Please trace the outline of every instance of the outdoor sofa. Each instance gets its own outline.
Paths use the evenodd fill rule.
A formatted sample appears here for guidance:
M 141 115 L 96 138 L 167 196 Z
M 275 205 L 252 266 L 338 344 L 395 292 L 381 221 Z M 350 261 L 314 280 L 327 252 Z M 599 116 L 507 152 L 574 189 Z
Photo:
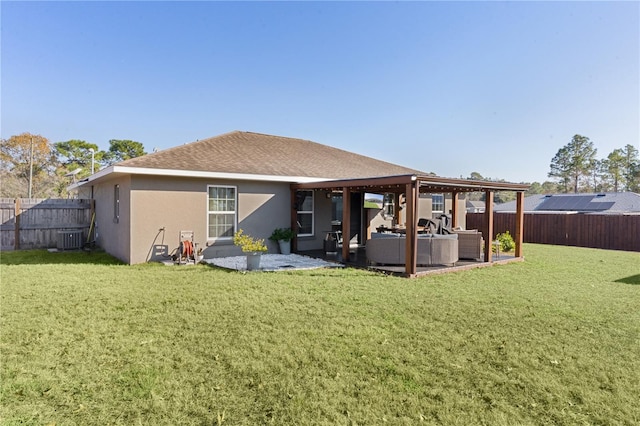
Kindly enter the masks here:
M 417 265 L 453 265 L 459 260 L 458 251 L 458 234 L 443 235 L 435 234 L 420 234 L 417 238 Z M 406 238 L 404 234 L 394 233 L 372 233 L 371 238 L 366 241 L 366 255 L 368 261 L 383 265 L 401 265 L 405 264 L 405 258 Z

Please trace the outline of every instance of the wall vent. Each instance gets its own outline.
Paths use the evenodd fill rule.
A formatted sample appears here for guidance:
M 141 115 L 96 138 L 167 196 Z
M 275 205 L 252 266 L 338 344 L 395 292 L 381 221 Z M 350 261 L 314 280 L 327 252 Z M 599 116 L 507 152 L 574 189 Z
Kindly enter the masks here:
M 77 249 L 82 248 L 83 244 L 83 230 L 67 230 L 65 231 L 58 231 L 57 248 L 60 250 Z

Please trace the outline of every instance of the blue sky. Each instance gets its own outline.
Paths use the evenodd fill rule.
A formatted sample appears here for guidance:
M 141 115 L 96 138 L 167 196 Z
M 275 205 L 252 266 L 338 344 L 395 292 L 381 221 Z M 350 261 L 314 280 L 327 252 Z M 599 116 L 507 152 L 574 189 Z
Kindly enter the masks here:
M 640 134 L 640 2 L 70 2 L 1 2 L 1 137 L 27 132 L 41 134 L 53 142 L 82 139 L 107 149 L 109 139 L 133 139 L 143 143 L 147 151 L 167 148 L 238 129 L 307 139 L 444 176 L 467 177 L 472 172 L 516 182 L 547 181 L 550 159 L 578 133 L 593 140 L 600 158 L 629 143 L 639 148 Z

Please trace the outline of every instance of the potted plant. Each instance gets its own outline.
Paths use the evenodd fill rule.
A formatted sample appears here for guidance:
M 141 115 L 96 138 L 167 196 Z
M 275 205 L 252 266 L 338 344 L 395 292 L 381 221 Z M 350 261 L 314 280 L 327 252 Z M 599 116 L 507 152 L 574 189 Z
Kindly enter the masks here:
M 247 254 L 247 270 L 254 270 L 259 269 L 261 254 L 267 251 L 267 247 L 264 243 L 264 239 L 257 239 L 245 234 L 241 228 L 234 235 L 233 241 L 235 245 L 239 246 L 243 252 Z
M 294 236 L 294 231 L 290 228 L 276 228 L 272 233 L 269 239 L 279 244 L 280 252 L 286 255 L 291 254 L 290 243 Z

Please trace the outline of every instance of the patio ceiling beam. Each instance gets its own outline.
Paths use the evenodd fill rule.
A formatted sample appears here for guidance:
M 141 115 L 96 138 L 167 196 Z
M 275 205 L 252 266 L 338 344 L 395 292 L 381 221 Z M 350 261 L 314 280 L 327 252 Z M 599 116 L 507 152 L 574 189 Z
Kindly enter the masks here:
M 453 191 L 464 192 L 481 192 L 489 190 L 500 191 L 526 191 L 530 186 L 526 184 L 520 184 L 505 182 L 501 182 L 483 181 L 464 179 L 445 178 L 434 176 L 417 176 L 417 179 L 420 184 L 421 189 L 425 187 L 433 191 L 444 191 L 449 192 Z
M 460 192 L 510 191 L 526 191 L 530 185 L 502 182 L 493 182 L 446 178 L 434 176 L 400 175 L 395 176 L 376 177 L 299 183 L 290 184 L 292 189 L 326 190 L 339 191 L 346 187 L 355 192 L 360 191 L 402 193 L 406 189 L 406 185 L 417 181 L 419 193 Z
M 290 186 L 294 189 L 312 189 L 341 190 L 344 188 L 349 188 L 353 191 L 375 188 L 386 189 L 397 189 L 404 190 L 404 186 L 416 179 L 415 175 L 397 175 L 399 176 L 376 177 L 355 179 L 337 180 L 303 183 L 294 183 Z

